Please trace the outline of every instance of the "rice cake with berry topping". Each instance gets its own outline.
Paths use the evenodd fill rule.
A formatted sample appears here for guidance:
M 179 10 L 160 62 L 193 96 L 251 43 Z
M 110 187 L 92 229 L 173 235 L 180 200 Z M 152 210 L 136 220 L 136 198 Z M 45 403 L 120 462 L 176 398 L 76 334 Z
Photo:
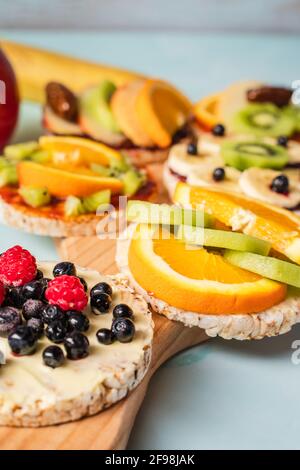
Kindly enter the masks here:
M 4 352 L 6 363 L 0 370 L 0 424 L 7 426 L 35 427 L 51 425 L 75 420 L 95 414 L 122 399 L 141 382 L 147 371 L 150 363 L 153 332 L 152 319 L 146 301 L 129 287 L 126 275 L 104 276 L 95 271 L 76 268 L 78 277 L 84 278 L 88 286 L 88 295 L 93 286 L 101 282 L 106 282 L 112 287 L 113 293 L 109 312 L 99 315 L 92 314 L 90 302 L 84 312 L 90 320 L 89 330 L 85 333 L 90 343 L 88 356 L 80 360 L 65 360 L 62 366 L 55 368 L 47 367 L 43 362 L 42 354 L 44 349 L 52 344 L 45 336 L 38 340 L 36 350 L 32 355 L 16 356 L 11 352 L 6 338 L 0 337 L 0 350 Z M 96 333 L 99 329 L 111 327 L 113 317 L 112 310 L 118 304 L 127 304 L 134 312 L 135 335 L 132 341 L 126 344 L 115 340 L 111 345 L 100 344 L 97 340 Z M 54 263 L 43 263 L 37 266 L 43 273 L 45 278 L 53 278 Z

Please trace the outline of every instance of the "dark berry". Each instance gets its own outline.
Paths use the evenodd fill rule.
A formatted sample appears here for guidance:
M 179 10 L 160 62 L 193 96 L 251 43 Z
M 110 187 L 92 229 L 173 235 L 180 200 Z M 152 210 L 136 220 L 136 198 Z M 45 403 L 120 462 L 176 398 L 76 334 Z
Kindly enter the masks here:
M 112 332 L 118 341 L 125 343 L 131 342 L 134 336 L 135 332 L 135 326 L 132 320 L 128 318 L 126 318 L 120 317 L 122 318 L 115 319 L 112 324 Z
M 108 294 L 102 293 L 103 294 L 94 295 L 91 299 L 90 303 L 92 312 L 97 315 L 108 312 L 109 309 L 111 304 L 111 298 Z
M 36 280 L 41 280 L 44 276 L 44 275 L 42 271 L 38 269 L 37 272 L 35 279 Z
M 45 365 L 52 368 L 56 368 L 62 366 L 65 360 L 65 357 L 63 352 L 61 348 L 58 346 L 51 345 L 44 349 L 42 356 L 43 357 L 43 361 Z
M 47 303 L 48 302 L 45 296 L 45 293 L 48 286 L 48 283 L 52 280 L 48 278 L 42 278 L 40 281 L 43 287 L 43 293 L 41 299 L 45 302 Z
M 22 308 L 22 313 L 25 320 L 29 320 L 31 318 L 41 318 L 42 316 L 43 311 L 45 307 L 44 303 L 40 300 L 28 299 L 24 304 Z
M 193 155 L 193 156 L 197 155 L 198 151 L 197 150 L 197 144 L 192 142 L 188 144 L 187 148 L 187 152 L 189 155 Z
M 23 296 L 22 289 L 23 291 L 22 287 L 12 287 L 8 288 L 5 300 L 5 304 L 16 308 L 22 308 L 22 307 L 26 300 Z
M 281 174 L 274 178 L 271 184 L 271 190 L 277 193 L 283 194 L 287 194 L 289 190 L 289 181 L 288 177 L 283 174 Z
M 225 176 L 225 172 L 224 168 L 220 167 L 219 168 L 215 168 L 212 175 L 214 181 L 219 182 L 224 180 Z
M 89 341 L 87 337 L 80 332 L 74 331 L 67 335 L 64 341 L 64 346 L 66 350 L 67 356 L 68 358 L 73 360 L 85 358 L 89 353 Z
M 4 307 L 0 307 L 0 336 L 2 337 L 6 337 L 18 326 L 22 324 L 22 320 L 21 316 L 19 312 L 16 308 L 8 306 Z
M 12 352 L 18 355 L 27 355 L 31 354 L 35 351 L 36 347 L 36 343 L 37 339 L 32 329 L 27 326 L 21 325 L 16 327 L 16 328 L 8 337 L 8 342 Z
M 40 339 L 42 336 L 44 332 L 44 325 L 43 321 L 39 318 L 37 318 L 31 317 L 27 322 L 27 326 L 31 328 L 33 331 L 37 339 Z
M 39 281 L 33 281 L 24 285 L 22 290 L 22 294 L 25 299 L 41 299 L 41 298 L 43 294 L 44 290 L 43 284 Z
M 288 137 L 286 136 L 279 136 L 277 140 L 277 144 L 284 147 L 287 147 L 288 141 Z
M 46 306 L 45 306 L 42 312 L 42 318 L 45 323 L 48 324 L 54 321 L 58 320 L 62 320 L 62 321 L 66 320 L 65 318 L 65 314 L 58 306 L 52 305 L 48 305 Z
M 62 262 L 60 263 L 59 263 L 54 267 L 53 272 L 54 277 L 57 277 L 63 275 L 76 276 L 76 268 L 74 264 L 70 262 Z
M 214 126 L 212 130 L 212 134 L 216 136 L 220 137 L 225 135 L 225 129 L 224 125 L 220 124 L 218 124 Z
M 67 332 L 67 326 L 65 322 L 58 320 L 56 320 L 46 326 L 45 333 L 46 335 L 49 340 L 55 343 L 62 343 L 64 340 L 66 336 Z
M 119 304 L 115 306 L 113 310 L 113 317 L 116 318 L 125 317 L 129 318 L 133 317 L 133 312 L 131 308 L 126 304 Z
M 81 312 L 73 311 L 68 311 L 66 312 L 68 323 L 68 329 L 70 330 L 74 330 L 82 332 L 86 332 L 89 328 L 90 324 L 88 317 Z
M 104 293 L 112 297 L 113 291 L 111 287 L 108 283 L 104 282 L 99 282 L 101 283 L 96 284 L 91 290 L 90 296 L 93 297 L 98 295 Z
M 105 345 L 109 345 L 113 343 L 114 339 L 115 339 L 113 334 L 111 330 L 110 329 L 102 328 L 97 331 L 96 335 L 98 342 Z
M 79 277 L 79 279 L 84 288 L 85 292 L 89 291 L 88 290 L 88 286 L 87 283 L 83 277 Z

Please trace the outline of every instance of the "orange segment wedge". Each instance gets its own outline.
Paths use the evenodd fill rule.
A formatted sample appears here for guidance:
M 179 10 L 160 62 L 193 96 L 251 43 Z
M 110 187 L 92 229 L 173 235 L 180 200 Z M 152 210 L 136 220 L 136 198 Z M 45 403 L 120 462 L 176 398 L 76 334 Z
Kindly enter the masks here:
M 77 160 L 83 164 L 95 163 L 107 166 L 110 164 L 111 160 L 121 160 L 122 156 L 119 152 L 103 144 L 79 137 L 42 136 L 39 140 L 39 144 L 42 149 L 51 152 L 55 157 L 55 154 L 64 155 L 66 163 L 74 164 L 74 161 Z
M 289 211 L 272 206 L 241 195 L 226 193 L 218 190 L 191 186 L 183 183 L 178 183 L 174 196 L 174 202 L 178 203 L 186 207 L 199 207 L 203 208 L 228 227 L 268 241 L 272 244 L 273 249 L 283 254 L 294 261 L 300 264 L 300 218 Z
M 217 106 L 220 98 L 220 94 L 216 94 L 214 95 L 210 95 L 204 98 L 195 104 L 194 109 L 194 113 L 197 120 L 201 126 L 208 130 L 212 129 L 217 123 L 218 125 Z
M 128 262 L 131 273 L 140 286 L 157 298 L 164 301 L 170 305 L 188 311 L 210 314 L 237 314 L 261 312 L 284 299 L 286 294 L 286 286 L 259 276 L 231 265 L 218 253 L 209 251 L 204 248 L 190 249 L 182 242 L 173 238 L 169 239 L 162 237 L 151 237 L 151 228 L 140 224 L 136 229 L 135 235 L 131 240 L 128 257 Z
M 53 196 L 64 198 L 70 195 L 81 197 L 88 196 L 99 191 L 110 188 L 113 193 L 121 193 L 123 186 L 121 181 L 115 178 L 98 176 L 87 168 L 73 168 L 71 172 L 46 165 L 37 164 L 31 161 L 21 161 L 18 166 L 18 174 L 20 186 L 46 187 Z
M 137 116 L 143 129 L 153 142 L 158 146 L 162 148 L 168 147 L 172 142 L 172 136 L 186 121 L 192 110 L 192 105 L 190 101 L 174 87 L 167 83 L 159 80 L 149 79 L 145 81 L 138 95 L 136 102 L 136 106 Z

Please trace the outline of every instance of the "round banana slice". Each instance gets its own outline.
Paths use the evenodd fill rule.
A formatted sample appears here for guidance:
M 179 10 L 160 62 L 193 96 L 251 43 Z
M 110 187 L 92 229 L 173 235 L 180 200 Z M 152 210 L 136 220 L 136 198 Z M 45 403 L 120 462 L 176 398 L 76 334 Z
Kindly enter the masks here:
M 168 163 L 168 167 L 173 171 L 180 175 L 188 177 L 192 173 L 200 168 L 215 167 L 223 166 L 223 161 L 221 157 L 216 155 L 201 155 L 200 153 L 194 156 L 187 153 L 187 144 L 177 144 L 171 148 L 169 155 Z
M 288 163 L 291 165 L 298 166 L 300 166 L 300 143 L 296 141 L 292 140 L 289 140 L 287 148 L 289 159 Z
M 290 189 L 288 194 L 282 194 L 272 191 L 271 185 L 274 178 L 282 173 L 271 169 L 253 168 L 249 168 L 241 174 L 239 181 L 240 188 L 246 195 L 271 204 L 290 209 L 299 205 L 300 201 L 300 174 L 299 170 L 293 169 L 285 170 L 284 173 L 289 179 L 289 185 Z
M 202 166 L 189 174 L 187 178 L 187 183 L 194 186 L 213 186 L 220 189 L 227 191 L 233 192 L 237 192 L 240 190 L 239 185 L 239 180 L 241 173 L 234 168 L 230 167 L 225 167 L 225 178 L 221 181 L 216 182 L 213 178 L 213 170 L 219 166 L 206 165 L 208 166 Z M 223 167 L 223 165 L 220 166 Z

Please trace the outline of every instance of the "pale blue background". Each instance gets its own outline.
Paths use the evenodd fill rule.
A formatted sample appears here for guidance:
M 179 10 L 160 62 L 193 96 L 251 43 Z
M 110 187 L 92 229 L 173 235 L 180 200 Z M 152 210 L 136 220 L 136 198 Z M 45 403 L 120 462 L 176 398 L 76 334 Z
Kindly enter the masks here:
M 282 337 L 256 342 L 244 342 L 215 340 L 190 350 L 169 361 L 153 378 L 144 404 L 136 422 L 129 444 L 130 449 L 200 449 L 235 448 L 254 449 L 299 448 L 299 425 L 300 367 L 291 363 L 291 344 L 294 339 L 300 339 L 300 327 L 295 327 L 293 332 Z M 3 32 L 3 36 L 97 60 L 124 66 L 166 78 L 175 83 L 194 99 L 223 87 L 231 81 L 240 78 L 256 78 L 272 82 L 289 84 L 292 80 L 300 79 L 299 61 L 300 37 L 201 34 L 101 33 L 86 34 Z M 0 228 L 1 250 L 17 242 L 31 249 L 38 257 L 51 259 L 56 256 L 52 240 L 30 236 L 8 229 Z M 39 109 L 28 106 L 23 111 L 18 137 L 33 136 L 38 133 Z

